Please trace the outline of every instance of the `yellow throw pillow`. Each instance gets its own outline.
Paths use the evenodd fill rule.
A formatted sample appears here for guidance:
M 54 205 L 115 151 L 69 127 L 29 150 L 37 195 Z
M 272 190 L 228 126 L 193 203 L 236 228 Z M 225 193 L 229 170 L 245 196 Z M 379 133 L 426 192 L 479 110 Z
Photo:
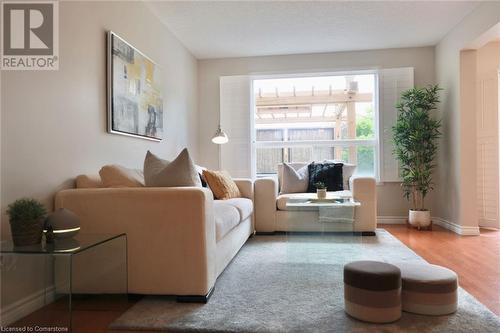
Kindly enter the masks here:
M 102 167 L 99 173 L 102 180 L 103 186 L 108 188 L 131 187 L 144 187 L 144 180 L 143 171 L 135 169 L 131 169 L 118 165 L 107 165 Z
M 215 171 L 203 170 L 203 175 L 208 185 L 212 191 L 216 199 L 223 200 L 241 197 L 240 192 L 236 184 L 231 177 L 227 171 Z

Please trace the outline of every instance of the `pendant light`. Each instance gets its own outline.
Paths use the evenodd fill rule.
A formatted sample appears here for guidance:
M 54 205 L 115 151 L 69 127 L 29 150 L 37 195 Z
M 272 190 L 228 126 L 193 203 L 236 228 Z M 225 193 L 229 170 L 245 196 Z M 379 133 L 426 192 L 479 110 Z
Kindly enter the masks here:
M 219 145 L 227 143 L 229 140 L 227 134 L 223 131 L 222 130 L 220 125 L 219 125 L 217 130 L 212 138 L 212 142 Z

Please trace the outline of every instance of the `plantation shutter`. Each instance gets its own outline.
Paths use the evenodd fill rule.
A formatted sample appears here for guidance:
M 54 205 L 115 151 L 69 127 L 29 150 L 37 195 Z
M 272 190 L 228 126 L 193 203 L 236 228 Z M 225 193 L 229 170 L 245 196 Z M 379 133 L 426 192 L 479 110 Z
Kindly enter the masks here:
M 479 225 L 487 227 L 499 227 L 498 220 L 499 209 L 498 205 L 499 201 L 499 177 L 498 130 L 498 113 L 497 109 L 498 101 L 498 92 L 497 73 L 491 73 L 482 71 L 478 73 L 477 82 L 477 100 L 476 102 L 478 115 L 476 124 L 477 132 L 477 192 Z
M 398 103 L 401 93 L 406 90 L 414 87 L 414 70 L 411 66 L 404 68 L 395 68 L 379 70 L 379 137 L 380 148 L 379 169 L 381 182 L 400 182 L 399 164 L 393 154 L 392 128 L 397 119 L 397 110 L 395 106 Z
M 229 142 L 221 146 L 221 163 L 220 168 L 229 172 L 232 177 L 249 178 L 253 178 L 254 171 L 252 135 L 253 121 L 251 85 L 251 81 L 249 76 L 226 76 L 220 78 L 220 124 L 223 131 L 225 131 L 229 138 Z

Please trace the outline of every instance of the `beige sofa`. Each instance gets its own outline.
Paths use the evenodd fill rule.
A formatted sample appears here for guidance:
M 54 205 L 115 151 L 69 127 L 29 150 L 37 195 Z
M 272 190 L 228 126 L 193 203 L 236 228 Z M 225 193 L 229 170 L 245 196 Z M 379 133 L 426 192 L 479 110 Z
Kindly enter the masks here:
M 355 219 L 353 224 L 320 223 L 317 209 L 299 211 L 287 209 L 286 204 L 290 198 L 299 198 L 303 199 L 316 197 L 315 193 L 304 193 L 280 194 L 279 185 L 281 177 L 277 178 L 261 178 L 256 180 L 254 184 L 255 198 L 254 202 L 255 206 L 255 225 L 257 233 L 269 233 L 286 231 L 301 232 L 325 232 L 348 231 L 361 232 L 366 235 L 373 235 L 377 226 L 376 211 L 377 207 L 376 182 L 374 178 L 368 177 L 351 177 L 349 180 L 349 189 L 341 192 L 328 192 L 329 197 L 343 196 L 341 197 L 351 196 L 362 205 L 355 208 Z M 291 166 L 298 169 L 307 163 L 292 163 Z
M 214 200 L 212 194 L 208 189 L 189 187 L 167 188 L 80 188 L 60 191 L 55 197 L 55 208 L 66 208 L 74 212 L 81 218 L 81 233 L 126 233 L 128 241 L 128 293 L 137 294 L 176 295 L 179 301 L 193 301 L 204 302 L 208 300 L 217 278 L 254 231 L 253 214 L 253 184 L 251 180 L 237 179 L 236 182 L 243 197 L 224 201 Z

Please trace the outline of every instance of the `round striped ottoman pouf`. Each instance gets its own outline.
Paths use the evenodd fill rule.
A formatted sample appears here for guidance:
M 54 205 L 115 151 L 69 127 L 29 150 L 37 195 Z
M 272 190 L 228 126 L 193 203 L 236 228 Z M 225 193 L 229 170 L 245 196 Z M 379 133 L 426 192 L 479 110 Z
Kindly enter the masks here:
M 458 281 L 456 273 L 449 269 L 439 266 L 426 263 L 406 263 L 398 265 L 401 271 L 402 279 L 402 305 L 403 311 L 419 314 L 428 315 L 443 315 L 452 313 L 457 310 L 457 299 Z
M 401 316 L 401 278 L 400 269 L 393 265 L 387 263 L 372 261 L 355 261 L 344 266 L 344 294 L 345 310 L 350 316 L 363 321 L 378 323 L 386 323 L 398 320 Z

